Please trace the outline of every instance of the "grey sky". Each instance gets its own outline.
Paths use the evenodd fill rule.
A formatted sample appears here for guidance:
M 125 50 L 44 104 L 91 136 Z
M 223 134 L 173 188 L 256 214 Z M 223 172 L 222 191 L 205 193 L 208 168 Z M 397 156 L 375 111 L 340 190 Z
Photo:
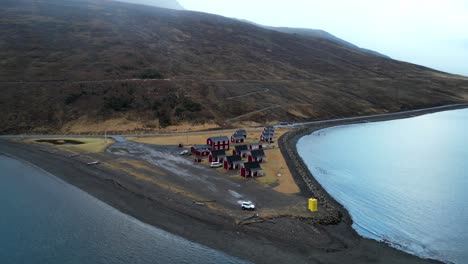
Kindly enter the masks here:
M 407 61 L 445 71 L 468 76 L 468 0 L 354 0 L 290 0 L 286 1 L 272 0 L 178 0 L 186 9 L 218 14 L 225 16 L 245 19 L 265 25 L 276 26 L 299 27 L 322 29 L 343 39 L 362 47 L 372 49 L 397 59 Z

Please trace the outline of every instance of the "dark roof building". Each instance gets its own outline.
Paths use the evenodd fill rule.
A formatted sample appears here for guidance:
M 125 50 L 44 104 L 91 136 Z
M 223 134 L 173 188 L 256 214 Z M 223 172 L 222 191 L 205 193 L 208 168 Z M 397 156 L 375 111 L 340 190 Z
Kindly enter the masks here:
M 250 152 L 250 150 L 247 145 L 238 145 L 240 146 L 235 146 L 233 151 L 233 155 L 241 156 L 243 157 L 247 156 Z
M 258 142 L 256 143 L 250 143 L 248 146 L 249 149 L 252 150 L 258 149 L 262 149 L 263 147 L 262 143 Z
M 208 150 L 210 149 L 210 145 L 193 145 L 192 148 L 196 150 Z
M 207 139 L 211 139 L 214 142 L 220 142 L 227 141 L 229 140 L 227 136 L 219 136 L 215 137 L 211 137 Z
M 209 162 L 223 162 L 226 158 L 226 154 L 225 150 L 213 150 L 209 155 Z
M 266 157 L 266 156 L 263 149 L 256 149 L 258 150 L 253 150 L 251 151 L 251 155 L 255 158 L 262 158 Z
M 246 162 L 248 163 L 244 163 L 243 168 L 241 168 L 241 175 L 244 177 L 252 177 L 260 175 L 262 173 L 262 169 L 259 162 Z
M 257 150 L 252 150 L 248 158 L 249 162 L 253 162 L 255 161 L 261 163 L 265 161 L 266 156 L 263 149 L 255 149 Z
M 236 130 L 235 134 L 239 134 L 245 137 L 244 138 L 248 137 L 247 136 L 247 131 L 243 129 L 238 129 L 240 130 Z
M 224 161 L 224 168 L 227 170 L 237 169 L 240 168 L 243 163 L 242 158 L 239 156 L 235 156 L 236 155 L 232 156 L 227 156 L 225 160 Z
M 210 152 L 210 146 L 208 145 L 195 145 L 191 147 L 191 152 L 195 155 L 205 157 L 203 156 L 208 156 Z
M 213 150 L 212 152 L 211 150 L 211 155 L 215 157 L 226 157 L 226 151 L 224 150 Z
M 263 132 L 260 137 L 260 141 L 270 142 L 274 141 L 273 140 L 274 135 L 272 134 L 273 133 Z
M 227 149 L 228 151 L 230 142 L 228 137 L 226 136 L 219 136 L 215 137 L 211 137 L 207 139 L 207 145 L 209 145 L 211 146 L 211 150 Z
M 245 138 L 242 134 L 238 134 L 237 132 L 235 133 L 231 136 L 231 142 L 236 143 L 243 143 L 245 139 Z

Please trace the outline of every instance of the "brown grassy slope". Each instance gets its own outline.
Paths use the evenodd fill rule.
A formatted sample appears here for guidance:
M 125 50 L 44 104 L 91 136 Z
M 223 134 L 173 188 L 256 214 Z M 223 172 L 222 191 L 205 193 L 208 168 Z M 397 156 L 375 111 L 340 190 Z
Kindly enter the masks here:
M 465 101 L 468 96 L 468 80 L 438 72 L 419 66 L 358 52 L 322 39 L 312 39 L 269 30 L 228 18 L 195 12 L 162 9 L 109 1 L 53 0 L 1 0 L 0 23 L 0 120 L 2 133 L 28 132 L 56 132 L 78 119 L 84 119 L 92 123 L 114 118 L 124 118 L 139 122 L 148 129 L 157 128 L 161 122 L 152 122 L 157 119 L 174 123 L 184 120 L 202 122 L 213 119 L 221 124 L 231 118 L 270 107 L 269 110 L 245 117 L 236 121 L 302 120 L 383 112 Z M 132 81 L 126 79 L 139 77 L 146 70 L 158 71 L 171 81 Z M 267 90 L 267 93 L 256 93 L 247 97 L 229 100 L 228 97 Z M 190 106 L 199 103 L 201 108 Z

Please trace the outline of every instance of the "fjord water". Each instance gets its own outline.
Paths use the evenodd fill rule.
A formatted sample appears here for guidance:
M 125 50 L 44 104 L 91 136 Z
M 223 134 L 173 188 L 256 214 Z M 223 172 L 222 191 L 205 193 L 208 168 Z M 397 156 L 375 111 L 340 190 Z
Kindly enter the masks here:
M 80 263 L 241 263 L 245 263 L 240 260 L 150 226 L 120 212 L 74 187 L 51 175 L 29 164 L 4 156 L 0 155 L 0 264 L 33 263 Z
M 299 153 L 314 176 L 327 191 L 348 210 L 354 222 L 353 227 L 362 236 L 387 242 L 397 248 L 425 258 L 431 258 L 454 263 L 468 263 L 468 110 L 459 110 L 438 113 L 400 120 L 338 127 L 321 130 L 300 139 L 297 145 Z

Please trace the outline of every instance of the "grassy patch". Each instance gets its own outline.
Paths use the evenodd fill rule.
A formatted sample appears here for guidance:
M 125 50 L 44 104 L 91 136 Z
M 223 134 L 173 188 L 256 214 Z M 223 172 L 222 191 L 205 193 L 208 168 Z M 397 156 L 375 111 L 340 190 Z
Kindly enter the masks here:
M 258 178 L 259 181 L 265 184 L 271 185 L 275 184 L 274 190 L 283 193 L 288 194 L 292 194 L 297 193 L 300 191 L 294 180 L 290 171 L 283 157 L 279 148 L 275 148 L 264 151 L 267 157 L 267 162 L 261 165 L 264 172 L 265 176 Z
M 161 136 L 147 137 L 128 137 L 127 140 L 143 143 L 159 145 L 177 145 L 181 142 L 186 145 L 193 145 L 206 144 L 206 140 L 210 137 L 221 136 L 228 136 L 228 139 L 235 132 L 235 128 L 231 131 L 225 132 L 216 132 L 212 131 L 206 132 L 202 132 L 195 134 L 178 134 Z M 250 142 L 258 142 L 257 136 L 261 134 L 259 130 L 247 130 L 249 135 L 247 140 Z
M 99 153 L 103 152 L 106 148 L 114 143 L 113 139 L 95 138 L 52 138 L 48 139 L 27 139 L 26 142 L 35 142 L 43 144 L 53 144 L 55 147 L 77 153 Z M 60 142 L 80 142 L 79 144 L 60 144 Z M 59 142 L 58 144 L 55 143 Z

